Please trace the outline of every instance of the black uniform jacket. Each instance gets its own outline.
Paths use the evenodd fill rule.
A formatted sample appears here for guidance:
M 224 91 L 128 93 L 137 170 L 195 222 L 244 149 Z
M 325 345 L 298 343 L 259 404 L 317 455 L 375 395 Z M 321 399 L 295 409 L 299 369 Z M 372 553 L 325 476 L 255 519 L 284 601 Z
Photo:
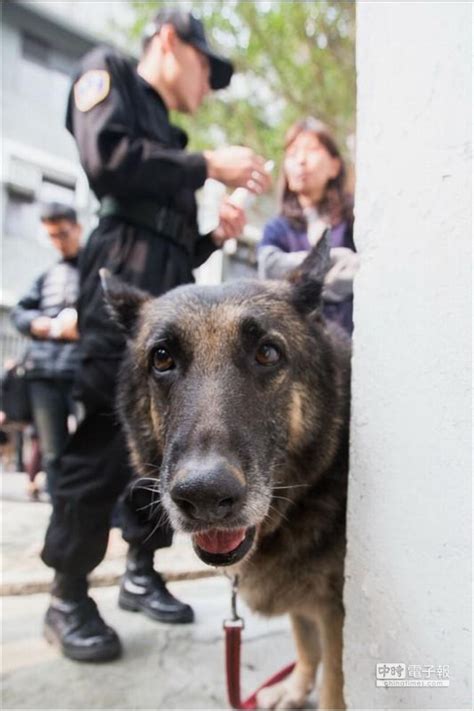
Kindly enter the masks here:
M 186 152 L 187 136 L 181 129 L 170 124 L 167 108 L 158 93 L 138 75 L 134 63 L 112 49 L 98 47 L 84 57 L 69 96 L 66 125 L 76 140 L 81 162 L 94 192 L 99 199 L 110 197 L 133 206 L 152 203 L 167 208 L 183 217 L 182 233 L 177 241 L 136 221 L 114 216 L 102 217 L 87 244 L 80 264 L 81 280 L 79 303 L 79 324 L 83 359 L 118 359 L 124 350 L 122 337 L 105 312 L 97 271 L 103 266 L 126 281 L 157 295 L 178 285 L 193 281 L 192 270 L 204 262 L 215 248 L 210 236 L 200 236 L 197 227 L 195 192 L 203 184 L 208 174 L 203 154 Z

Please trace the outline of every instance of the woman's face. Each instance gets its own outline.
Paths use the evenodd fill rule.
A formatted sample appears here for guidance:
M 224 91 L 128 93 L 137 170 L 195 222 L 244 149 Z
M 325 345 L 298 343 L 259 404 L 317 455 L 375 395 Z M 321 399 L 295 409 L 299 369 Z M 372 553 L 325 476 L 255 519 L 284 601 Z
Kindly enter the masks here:
M 287 149 L 285 154 L 284 169 L 290 190 L 298 195 L 304 196 L 314 201 L 321 200 L 328 181 L 336 177 L 341 169 L 341 163 L 339 158 L 333 158 L 315 134 L 308 132 L 301 132 Z

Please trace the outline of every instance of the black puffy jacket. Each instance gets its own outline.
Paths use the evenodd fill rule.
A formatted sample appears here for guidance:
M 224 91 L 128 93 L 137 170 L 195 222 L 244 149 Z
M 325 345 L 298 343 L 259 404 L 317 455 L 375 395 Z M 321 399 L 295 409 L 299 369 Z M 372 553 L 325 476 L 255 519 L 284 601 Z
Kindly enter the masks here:
M 31 322 L 40 315 L 55 318 L 64 308 L 75 307 L 77 299 L 79 277 L 76 258 L 61 260 L 52 266 L 35 281 L 31 289 L 12 310 L 10 316 L 13 323 L 21 333 L 33 339 L 26 352 L 24 363 L 28 378 L 72 379 L 79 362 L 79 346 L 77 341 L 68 341 L 56 339 L 38 339 L 30 333 Z

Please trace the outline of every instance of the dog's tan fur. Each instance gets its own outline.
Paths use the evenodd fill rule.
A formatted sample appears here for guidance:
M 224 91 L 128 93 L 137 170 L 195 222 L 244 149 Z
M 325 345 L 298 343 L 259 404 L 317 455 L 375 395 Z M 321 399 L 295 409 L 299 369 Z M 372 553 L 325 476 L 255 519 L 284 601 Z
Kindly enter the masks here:
M 169 493 L 175 484 L 185 480 L 196 461 L 214 451 L 227 463 L 228 475 L 247 487 L 245 503 L 227 527 L 253 526 L 257 533 L 250 553 L 230 568 L 239 575 L 241 592 L 251 608 L 267 615 L 290 614 L 297 652 L 297 664 L 291 676 L 278 685 L 259 692 L 259 708 L 297 708 L 303 706 L 315 682 L 318 666 L 322 661 L 322 680 L 319 699 L 319 709 L 344 709 L 342 664 L 343 584 L 348 447 L 349 386 L 349 347 L 338 335 L 330 331 L 295 285 L 251 284 L 227 286 L 219 290 L 185 287 L 156 300 L 134 294 L 128 298 L 116 287 L 111 289 L 110 302 L 121 320 L 129 325 L 129 347 L 121 378 L 120 409 L 134 465 L 144 477 L 159 470 L 162 499 L 174 526 L 192 533 L 198 525 L 176 507 Z M 254 327 L 279 342 L 286 355 L 284 362 L 272 371 L 258 368 L 251 358 L 252 348 L 242 335 L 246 320 L 258 319 Z M 160 344 L 170 328 L 179 340 L 176 372 L 166 375 L 150 373 L 150 358 L 157 338 Z

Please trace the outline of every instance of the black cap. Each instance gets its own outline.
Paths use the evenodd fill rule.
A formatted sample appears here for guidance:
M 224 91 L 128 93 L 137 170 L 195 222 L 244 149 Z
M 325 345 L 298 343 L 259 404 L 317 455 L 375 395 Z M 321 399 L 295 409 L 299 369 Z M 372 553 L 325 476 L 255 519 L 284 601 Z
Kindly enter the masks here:
M 166 24 L 171 24 L 181 40 L 191 45 L 208 57 L 210 64 L 210 85 L 213 90 L 221 89 L 228 86 L 234 71 L 233 64 L 227 59 L 219 55 L 212 50 L 207 40 L 202 22 L 189 12 L 182 11 L 170 8 L 162 8 L 147 27 L 145 31 L 144 41 L 150 40 Z
M 40 219 L 42 222 L 47 221 L 55 221 L 65 219 L 73 223 L 77 223 L 77 214 L 74 208 L 63 203 L 57 202 L 50 202 L 42 204 L 40 214 Z

